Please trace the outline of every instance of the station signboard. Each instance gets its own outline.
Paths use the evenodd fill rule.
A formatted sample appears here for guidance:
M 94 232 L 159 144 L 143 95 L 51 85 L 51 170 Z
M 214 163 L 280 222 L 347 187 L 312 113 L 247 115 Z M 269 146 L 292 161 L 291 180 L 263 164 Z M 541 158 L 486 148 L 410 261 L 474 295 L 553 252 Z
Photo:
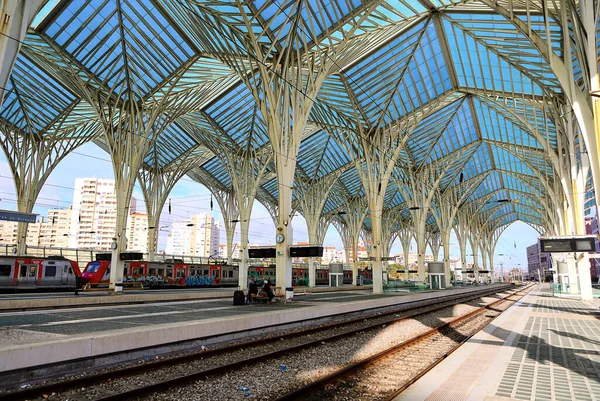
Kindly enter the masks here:
M 596 252 L 596 236 L 581 236 L 577 237 L 540 237 L 539 241 L 540 245 L 540 251 L 543 253 L 560 253 L 583 252 Z
M 0 210 L 0 220 L 4 221 L 8 221 L 28 223 L 35 223 L 38 215 L 31 213 L 23 213 L 12 211 L 4 210 Z

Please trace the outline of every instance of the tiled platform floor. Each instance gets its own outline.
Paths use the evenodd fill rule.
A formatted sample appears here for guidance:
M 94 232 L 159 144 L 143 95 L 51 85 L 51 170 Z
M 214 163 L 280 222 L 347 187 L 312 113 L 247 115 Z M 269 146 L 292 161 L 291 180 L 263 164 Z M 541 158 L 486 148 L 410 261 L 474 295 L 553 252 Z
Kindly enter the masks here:
M 571 400 L 600 401 L 600 303 L 596 300 L 588 302 L 576 300 L 542 297 L 537 291 L 533 291 L 430 372 L 424 376 L 400 396 L 396 400 L 470 400 L 498 401 L 504 400 L 566 401 Z

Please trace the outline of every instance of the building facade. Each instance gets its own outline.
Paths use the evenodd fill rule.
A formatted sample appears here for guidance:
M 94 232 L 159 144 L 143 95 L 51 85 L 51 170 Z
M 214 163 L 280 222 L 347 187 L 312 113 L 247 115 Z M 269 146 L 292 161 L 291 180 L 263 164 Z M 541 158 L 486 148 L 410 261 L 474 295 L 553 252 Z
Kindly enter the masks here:
M 218 258 L 224 260 L 228 259 L 229 253 L 228 249 L 227 244 L 219 244 L 218 247 Z M 231 257 L 233 259 L 240 259 L 240 250 L 241 248 L 239 243 L 234 243 L 233 245 L 233 249 Z
M 205 213 L 192 216 L 188 219 L 172 223 L 171 232 L 168 237 L 165 253 L 171 255 L 183 255 L 218 258 L 219 256 L 219 247 L 220 229 L 218 224 L 211 215 Z
M 76 178 L 72 206 L 73 210 L 70 227 L 69 248 L 91 248 L 101 250 L 110 250 L 116 227 L 116 200 L 114 180 L 108 179 L 86 178 Z
M 539 242 L 526 248 L 528 265 L 527 271 L 527 275 L 529 279 L 543 281 L 547 275 L 551 273 L 551 262 L 550 258 L 548 254 L 541 254 L 540 251 Z
M 39 243 L 40 246 L 48 247 L 67 248 L 69 245 L 69 240 L 70 228 L 72 217 L 72 206 L 68 209 L 49 210 L 47 221 L 41 224 L 40 230 Z
M 116 229 L 116 214 L 117 203 L 114 180 L 110 179 L 86 178 L 76 178 L 69 231 L 68 247 L 110 251 Z M 137 245 L 132 249 L 130 235 L 128 231 L 132 223 L 128 220 L 126 230 L 128 242 L 128 249 L 135 250 L 138 246 L 143 246 L 143 251 L 147 251 L 147 244 Z M 136 201 L 132 196 L 130 208 L 130 213 L 135 213 Z M 138 220 L 136 227 L 144 225 Z
M 129 215 L 126 233 L 127 237 L 127 250 L 136 251 L 147 253 L 148 249 L 148 219 L 146 213 L 138 212 L 134 212 Z

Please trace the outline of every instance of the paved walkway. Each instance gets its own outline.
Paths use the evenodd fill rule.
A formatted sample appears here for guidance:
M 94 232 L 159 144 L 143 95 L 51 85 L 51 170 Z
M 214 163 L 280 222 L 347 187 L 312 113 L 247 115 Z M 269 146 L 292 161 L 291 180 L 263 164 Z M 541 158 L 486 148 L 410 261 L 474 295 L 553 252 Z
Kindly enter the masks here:
M 502 401 L 515 400 L 560 401 L 573 400 L 600 401 L 600 302 L 596 300 L 588 302 L 543 296 L 542 287 L 538 287 L 493 322 L 435 368 L 430 371 L 395 400 L 460 401 Z
M 310 319 L 329 318 L 336 315 L 369 309 L 402 305 L 406 307 L 435 303 L 441 297 L 464 293 L 490 290 L 491 286 L 475 287 L 417 293 L 398 293 L 373 295 L 370 290 L 356 290 L 309 294 L 295 297 L 292 303 L 266 305 L 260 304 L 233 306 L 231 299 L 191 300 L 172 302 L 159 302 L 137 305 L 110 305 L 21 312 L 6 312 L 0 314 L 0 372 L 25 368 L 63 361 L 186 341 L 210 338 L 214 336 L 231 335 L 249 330 L 276 330 L 279 325 L 299 324 Z
M 76 295 L 72 292 L 45 292 L 0 294 L 0 312 L 24 309 L 47 309 L 55 307 L 67 307 L 126 304 L 173 301 L 185 301 L 224 298 L 232 298 L 235 288 L 177 288 L 173 289 L 127 289 L 118 296 L 111 295 L 108 291 L 103 290 L 81 291 Z M 311 288 L 299 287 L 294 289 L 299 293 L 312 293 L 346 291 L 363 290 L 370 290 L 373 286 L 358 286 L 345 285 L 341 287 L 330 287 L 322 286 Z

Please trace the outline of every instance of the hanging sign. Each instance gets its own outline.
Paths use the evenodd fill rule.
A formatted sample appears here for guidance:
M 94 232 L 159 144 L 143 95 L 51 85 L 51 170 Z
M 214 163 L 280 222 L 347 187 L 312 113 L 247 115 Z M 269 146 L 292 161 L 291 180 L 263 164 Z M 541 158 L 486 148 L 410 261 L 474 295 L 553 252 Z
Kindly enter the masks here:
M 7 221 L 19 222 L 30 223 L 35 223 L 38 215 L 31 213 L 23 213 L 12 211 L 4 210 L 0 210 L 0 220 Z

